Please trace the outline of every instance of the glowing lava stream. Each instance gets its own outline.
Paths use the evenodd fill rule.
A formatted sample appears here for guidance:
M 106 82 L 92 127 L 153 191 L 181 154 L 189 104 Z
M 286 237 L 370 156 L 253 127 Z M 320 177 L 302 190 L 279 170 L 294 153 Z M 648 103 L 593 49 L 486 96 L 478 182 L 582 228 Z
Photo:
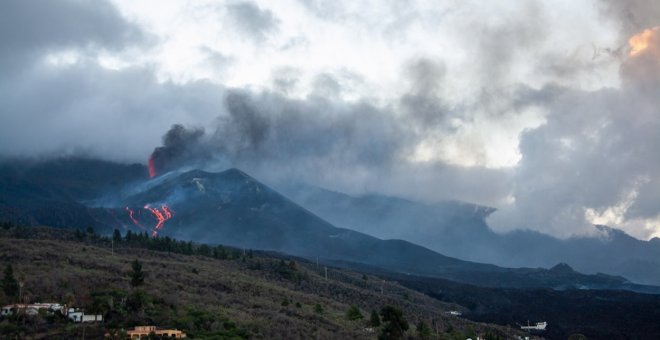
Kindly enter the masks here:
M 141 228 L 141 229 L 145 229 L 144 228 L 134 216 L 134 211 L 128 207 L 124 208 L 128 211 L 130 219 L 132 220 L 133 224 Z
M 162 212 L 157 208 L 153 208 L 148 204 L 143 208 L 149 210 L 152 214 L 157 220 L 157 224 L 152 230 L 152 235 L 153 237 L 157 236 L 158 232 L 163 226 L 163 224 L 173 216 L 173 212 L 168 206 L 164 204 L 161 206 Z
M 162 205 L 162 207 L 163 213 L 166 218 L 166 220 L 170 219 L 173 215 L 173 211 L 166 205 Z
M 147 210 L 156 218 L 157 222 L 153 229 L 151 233 L 153 237 L 157 236 L 159 231 L 167 220 L 171 219 L 175 212 L 171 208 L 165 204 L 161 205 L 161 208 L 153 208 L 148 204 L 142 208 Z M 135 217 L 134 211 L 128 207 L 125 207 L 126 211 L 128 211 L 130 219 L 132 220 L 133 224 L 143 229 L 144 228 Z

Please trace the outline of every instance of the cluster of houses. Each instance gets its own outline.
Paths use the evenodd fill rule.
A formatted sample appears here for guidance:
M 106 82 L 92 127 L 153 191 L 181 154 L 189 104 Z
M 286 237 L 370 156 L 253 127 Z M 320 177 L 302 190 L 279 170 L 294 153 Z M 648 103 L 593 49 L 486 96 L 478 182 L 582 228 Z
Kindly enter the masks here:
M 32 304 L 12 304 L 3 306 L 0 312 L 0 316 L 5 317 L 21 314 L 31 316 L 35 316 L 41 314 L 52 315 L 58 312 L 66 316 L 71 320 L 78 323 L 99 322 L 103 322 L 103 315 L 95 314 L 86 314 L 82 310 L 74 308 L 66 308 L 66 306 L 58 303 L 34 303 Z M 163 337 L 178 338 L 186 338 L 186 333 L 176 329 L 161 329 L 154 326 L 136 326 L 135 328 L 126 332 L 130 339 L 146 339 L 152 334 Z
M 103 315 L 97 314 L 86 314 L 83 310 L 72 308 L 66 308 L 66 306 L 58 303 L 34 303 L 32 304 L 12 304 L 3 306 L 0 312 L 0 316 L 6 317 L 9 316 L 22 314 L 31 316 L 35 316 L 43 313 L 47 315 L 51 315 L 58 312 L 75 322 L 103 322 Z

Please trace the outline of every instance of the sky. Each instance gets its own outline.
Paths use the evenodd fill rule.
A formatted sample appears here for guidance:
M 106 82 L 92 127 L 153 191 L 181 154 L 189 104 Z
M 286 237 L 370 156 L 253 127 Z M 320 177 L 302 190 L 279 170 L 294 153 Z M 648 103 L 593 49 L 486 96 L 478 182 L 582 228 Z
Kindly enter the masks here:
M 345 1 L 339 0 L 215 1 L 160 1 L 100 0 L 24 1 L 0 1 L 0 157 L 56 157 L 66 155 L 86 155 L 116 161 L 145 163 L 156 146 L 169 167 L 198 166 L 215 170 L 235 166 L 267 182 L 298 181 L 354 194 L 369 192 L 395 195 L 430 203 L 445 200 L 460 200 L 498 208 L 488 221 L 494 230 L 532 229 L 560 237 L 594 233 L 593 223 L 611 225 L 644 240 L 660 234 L 660 50 L 660 3 L 654 0 L 530 1 Z

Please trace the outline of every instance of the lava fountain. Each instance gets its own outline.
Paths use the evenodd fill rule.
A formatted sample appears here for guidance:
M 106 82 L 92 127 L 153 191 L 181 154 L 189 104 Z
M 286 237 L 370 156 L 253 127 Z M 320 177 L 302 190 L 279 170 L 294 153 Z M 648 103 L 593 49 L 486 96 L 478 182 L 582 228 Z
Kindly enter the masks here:
M 148 160 L 148 170 L 149 176 L 150 178 L 154 178 L 157 174 L 156 168 L 155 166 L 153 153 Z

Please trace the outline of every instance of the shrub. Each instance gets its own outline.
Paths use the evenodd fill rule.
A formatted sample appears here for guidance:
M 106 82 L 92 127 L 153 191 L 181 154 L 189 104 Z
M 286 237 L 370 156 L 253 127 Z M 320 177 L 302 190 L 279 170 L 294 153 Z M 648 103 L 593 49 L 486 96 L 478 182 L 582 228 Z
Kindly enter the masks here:
M 390 306 L 384 306 L 381 311 L 382 320 L 384 324 L 381 334 L 379 335 L 379 339 L 387 340 L 394 339 L 402 339 L 406 330 L 408 330 L 409 326 L 407 321 L 404 316 L 402 311 L 396 307 Z
M 363 316 L 359 308 L 355 305 L 351 305 L 347 311 L 346 314 L 346 318 L 351 321 L 363 319 Z

